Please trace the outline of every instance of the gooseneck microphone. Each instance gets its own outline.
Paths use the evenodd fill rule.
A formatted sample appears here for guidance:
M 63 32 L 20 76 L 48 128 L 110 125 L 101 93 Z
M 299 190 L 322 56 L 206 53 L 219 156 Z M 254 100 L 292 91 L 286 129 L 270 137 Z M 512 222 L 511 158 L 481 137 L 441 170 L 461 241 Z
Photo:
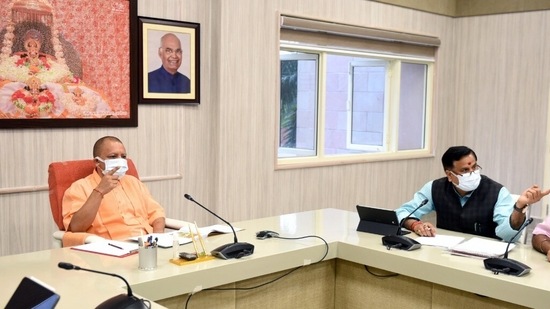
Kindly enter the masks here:
M 223 245 L 211 251 L 211 254 L 216 257 L 223 259 L 239 258 L 253 254 L 254 250 L 254 245 L 249 243 L 243 242 L 238 242 L 237 235 L 233 227 L 230 223 L 219 216 L 195 200 L 188 194 L 184 194 L 185 198 L 193 202 L 213 215 L 228 225 L 231 229 L 233 233 L 234 237 L 234 242 L 229 244 Z
M 488 258 L 484 259 L 484 264 L 485 268 L 491 271 L 495 274 L 503 273 L 516 276 L 521 276 L 526 274 L 530 272 L 531 268 L 528 266 L 518 261 L 512 259 L 508 259 L 509 247 L 512 242 L 528 225 L 532 223 L 533 218 L 528 218 L 523 224 L 515 235 L 509 241 L 504 254 L 502 258 Z
M 399 225 L 397 231 L 395 235 L 387 235 L 382 237 L 382 242 L 387 248 L 389 250 L 393 248 L 410 251 L 421 248 L 421 244 L 415 240 L 411 238 L 401 235 L 402 228 L 405 221 L 413 214 L 419 209 L 429 202 L 427 198 L 421 202 L 419 206 L 417 207 L 402 220 Z
M 105 301 L 95 308 L 104 309 L 124 308 L 131 309 L 136 309 L 149 308 L 144 304 L 143 300 L 136 298 L 138 297 L 133 296 L 131 288 L 128 282 L 121 276 L 113 273 L 109 273 L 88 269 L 77 266 L 70 263 L 63 262 L 59 262 L 57 267 L 69 270 L 82 270 L 95 273 L 112 276 L 119 278 L 123 280 L 127 286 L 128 294 L 121 294 L 111 298 Z

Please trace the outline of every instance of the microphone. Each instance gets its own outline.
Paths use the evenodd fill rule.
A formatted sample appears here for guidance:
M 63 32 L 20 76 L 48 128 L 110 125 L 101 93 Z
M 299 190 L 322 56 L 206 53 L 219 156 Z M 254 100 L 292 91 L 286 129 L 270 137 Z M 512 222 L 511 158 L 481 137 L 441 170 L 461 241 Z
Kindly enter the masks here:
M 238 242 L 237 235 L 233 227 L 230 223 L 219 216 L 195 200 L 188 194 L 184 194 L 184 197 L 198 205 L 222 221 L 228 225 L 231 229 L 233 233 L 234 237 L 234 242 L 229 244 L 223 245 L 211 251 L 211 254 L 216 257 L 223 259 L 239 258 L 253 254 L 254 250 L 254 245 L 249 243 L 243 242 Z
M 531 268 L 528 266 L 518 261 L 512 259 L 508 259 L 508 254 L 510 245 L 515 238 L 530 224 L 531 224 L 534 218 L 528 218 L 524 223 L 517 232 L 508 243 L 503 258 L 488 258 L 484 259 L 484 264 L 485 268 L 491 271 L 496 275 L 503 273 L 516 276 L 522 276 L 530 272 Z
M 389 250 L 393 248 L 410 251 L 418 249 L 421 247 L 421 244 L 415 240 L 411 238 L 401 235 L 401 230 L 404 223 L 413 214 L 420 208 L 424 206 L 424 205 L 428 203 L 428 199 L 426 199 L 421 202 L 419 206 L 417 207 L 402 220 L 399 225 L 397 231 L 396 235 L 387 235 L 382 237 L 382 242 L 387 248 Z
M 142 309 L 147 308 L 142 300 L 137 298 L 138 297 L 133 296 L 131 288 L 128 282 L 121 276 L 113 273 L 109 273 L 88 269 L 82 268 L 73 264 L 65 262 L 59 262 L 57 267 L 69 270 L 82 270 L 95 273 L 117 277 L 123 280 L 127 286 L 128 294 L 121 294 L 111 298 L 105 301 L 95 308 L 104 309 L 126 308 L 129 309 Z

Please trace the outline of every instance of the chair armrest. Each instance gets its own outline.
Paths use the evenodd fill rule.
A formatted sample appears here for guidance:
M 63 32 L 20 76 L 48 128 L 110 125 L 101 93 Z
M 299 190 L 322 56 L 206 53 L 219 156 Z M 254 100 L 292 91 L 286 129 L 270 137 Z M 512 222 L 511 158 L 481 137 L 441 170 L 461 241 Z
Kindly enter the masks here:
M 64 231 L 58 230 L 53 233 L 53 247 L 56 248 L 62 248 L 63 246 L 63 239 L 65 235 L 66 231 Z M 93 234 L 83 233 L 74 233 L 74 235 L 83 234 L 81 235 L 87 234 L 87 236 L 83 239 L 83 243 L 87 244 L 88 243 L 96 242 L 100 241 L 104 241 L 105 239 L 99 236 Z M 78 244 L 73 244 L 76 245 Z
M 53 248 L 62 248 L 62 242 L 63 236 L 65 232 L 65 231 L 58 230 L 53 233 Z
M 192 223 L 186 221 L 169 218 L 166 218 L 165 220 L 165 224 L 166 228 L 175 230 L 179 230 L 181 228 L 185 226 L 187 226 Z
M 86 237 L 84 241 L 86 244 L 96 242 L 105 241 L 105 238 L 95 235 L 91 234 L 90 235 Z
M 53 234 L 54 239 L 59 240 L 61 241 L 65 232 L 66 231 L 57 230 L 59 231 L 55 231 Z

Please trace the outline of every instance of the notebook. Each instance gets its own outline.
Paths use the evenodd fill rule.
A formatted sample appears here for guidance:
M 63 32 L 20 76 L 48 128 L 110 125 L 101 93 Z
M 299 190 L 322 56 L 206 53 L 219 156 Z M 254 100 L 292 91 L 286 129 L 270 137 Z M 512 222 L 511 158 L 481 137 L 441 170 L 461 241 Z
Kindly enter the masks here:
M 450 248 L 450 253 L 456 255 L 460 255 L 465 256 L 482 258 L 501 257 L 505 254 L 508 243 L 500 241 L 480 238 L 478 237 L 474 237 L 470 239 Z M 509 244 L 509 252 L 516 246 L 514 244 Z
M 26 308 L 41 309 L 50 309 L 55 308 L 61 296 L 55 293 L 54 289 L 44 283 L 33 277 L 24 277 L 16 289 L 14 293 L 8 302 L 5 308 L 8 309 L 22 309 Z
M 360 221 L 356 231 L 358 231 L 383 235 L 394 235 L 398 233 L 399 222 L 396 214 L 394 210 L 385 209 L 366 206 L 358 205 L 356 206 Z M 408 231 L 401 230 L 401 236 L 410 233 Z

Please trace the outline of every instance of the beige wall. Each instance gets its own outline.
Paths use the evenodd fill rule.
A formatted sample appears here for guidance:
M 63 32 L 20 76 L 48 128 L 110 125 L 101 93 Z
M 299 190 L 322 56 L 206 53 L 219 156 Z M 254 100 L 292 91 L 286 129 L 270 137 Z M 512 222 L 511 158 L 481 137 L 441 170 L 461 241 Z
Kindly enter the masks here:
M 233 221 L 328 207 L 352 210 L 359 203 L 394 209 L 408 199 L 424 182 L 441 175 L 440 157 L 449 145 L 466 144 L 475 149 L 485 173 L 517 192 L 534 182 L 541 183 L 543 175 L 547 107 L 549 99 L 550 61 L 542 55 L 550 55 L 550 41 L 544 38 L 550 28 L 550 11 L 483 16 L 457 19 L 370 1 L 292 0 L 267 1 L 249 0 L 164 0 L 150 1 L 140 0 L 138 15 L 201 23 L 201 102 L 200 106 L 156 105 L 139 105 L 139 128 L 0 130 L 0 171 L 0 255 L 12 254 L 50 248 L 53 229 L 46 188 L 48 162 L 91 157 L 91 147 L 97 138 L 107 134 L 121 137 L 145 180 L 164 175 L 174 179 L 146 182 L 152 193 L 165 207 L 170 217 L 194 221 L 201 225 L 217 223 L 208 213 L 183 198 L 185 192 L 227 219 Z M 443 42 L 438 53 L 434 119 L 434 158 L 275 171 L 275 138 L 278 102 L 278 13 L 284 13 L 354 24 L 436 36 Z M 8 193 L 24 187 L 36 192 Z

